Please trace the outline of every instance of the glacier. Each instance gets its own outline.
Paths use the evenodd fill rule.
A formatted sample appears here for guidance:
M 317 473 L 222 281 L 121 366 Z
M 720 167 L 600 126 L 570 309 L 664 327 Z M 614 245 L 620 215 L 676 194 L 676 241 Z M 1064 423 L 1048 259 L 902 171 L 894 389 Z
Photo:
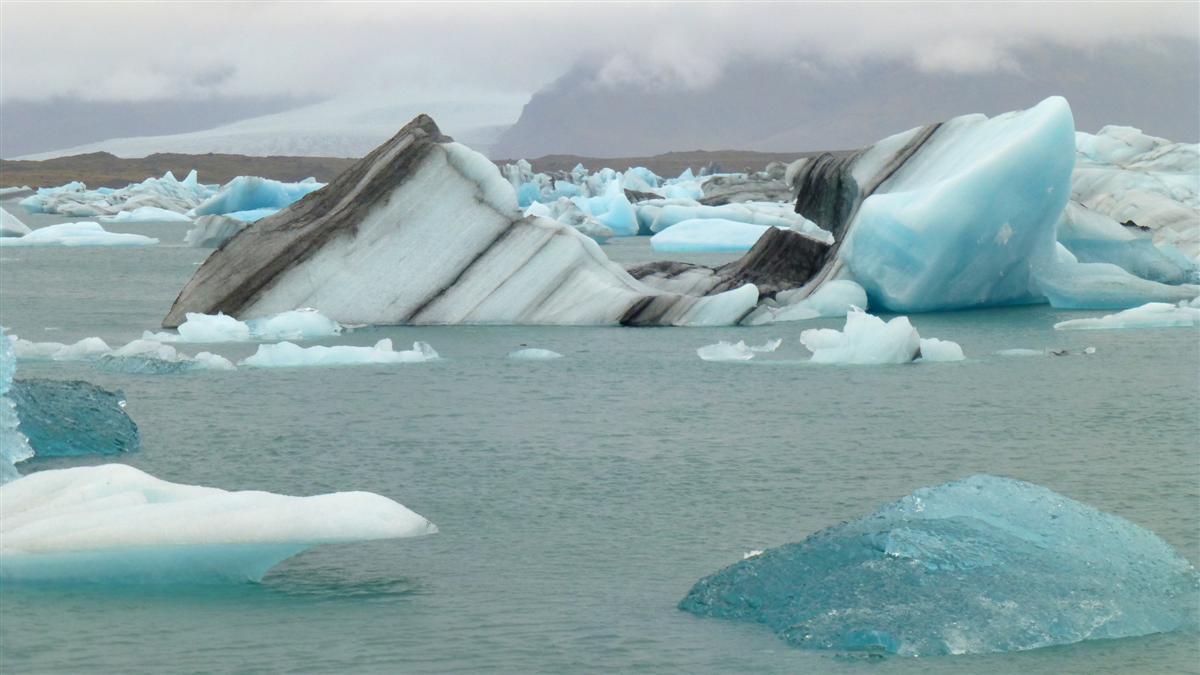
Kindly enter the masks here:
M 811 362 L 826 364 L 874 365 L 908 363 L 918 359 L 930 361 L 952 361 L 964 359 L 961 348 L 957 343 L 935 339 L 922 339 L 905 315 L 885 321 L 858 308 L 853 308 L 846 316 L 845 329 L 805 329 L 800 336 L 801 343 L 812 352 Z M 923 352 L 928 347 L 929 355 Z
M 1200 326 L 1200 308 L 1183 304 L 1157 303 L 1149 303 L 1102 317 L 1067 320 L 1053 324 L 1055 330 L 1118 329 L 1139 328 L 1192 327 Z
M 97 222 L 75 222 L 52 225 L 35 229 L 25 235 L 17 237 L 0 237 L 0 247 L 26 247 L 62 246 L 71 247 L 83 246 L 94 247 L 138 247 L 159 244 L 159 239 L 136 234 L 108 232 Z
M 290 342 L 260 345 L 254 354 L 241 361 L 241 365 L 260 368 L 279 368 L 345 366 L 405 363 L 419 363 L 439 359 L 439 354 L 425 342 L 414 342 L 411 350 L 395 351 L 391 340 L 384 338 L 371 347 L 363 347 L 343 345 L 302 347 Z
M 253 318 L 307 306 L 343 324 L 451 324 L 732 325 L 755 306 L 759 293 L 751 283 L 705 298 L 664 291 L 638 281 L 606 257 L 597 243 L 573 229 L 544 218 L 522 216 L 513 187 L 489 160 L 441 134 L 433 120 L 422 115 L 327 186 L 269 218 L 254 223 L 212 254 L 186 285 L 162 322 L 167 329 L 180 325 L 188 312 Z
M 141 442 L 138 427 L 124 409 L 125 403 L 123 395 L 84 381 L 63 381 L 36 378 L 14 380 L 9 393 L 20 420 L 19 428 L 25 437 L 37 457 L 91 455 L 107 455 L 136 450 Z
M 16 359 L 11 342 L 3 329 L 0 329 L 0 483 L 6 483 L 19 477 L 15 464 L 30 458 L 34 454 L 25 435 L 19 429 L 20 420 L 15 404 L 10 396 L 14 375 L 16 371 Z
M 142 338 L 161 342 L 210 343 L 259 341 L 304 340 L 335 336 L 342 333 L 344 327 L 311 308 L 300 308 L 243 322 L 222 313 L 210 315 L 189 312 L 175 334 L 163 332 L 145 332 Z
M 699 580 L 678 606 L 696 615 L 764 624 L 792 646 L 801 648 L 921 656 L 1018 651 L 1095 639 L 1110 639 L 1197 628 L 1200 578 L 1190 563 L 1155 534 L 1128 521 L 1033 484 L 1009 478 L 979 475 L 959 481 L 919 490 L 866 516 L 817 532 L 801 542 L 770 549 Z
M 110 464 L 39 472 L 0 485 L 0 580 L 8 582 L 177 583 L 257 582 L 276 564 L 309 548 L 323 544 L 414 537 L 438 532 L 431 522 L 391 499 L 370 492 L 340 492 L 306 497 L 290 496 L 258 491 L 229 492 L 221 489 L 167 482 L 127 465 Z

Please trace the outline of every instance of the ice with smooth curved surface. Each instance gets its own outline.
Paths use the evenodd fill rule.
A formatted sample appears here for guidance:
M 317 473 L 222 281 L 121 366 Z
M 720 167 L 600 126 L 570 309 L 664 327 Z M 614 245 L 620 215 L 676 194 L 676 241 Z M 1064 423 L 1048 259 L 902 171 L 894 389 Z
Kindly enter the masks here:
M 107 455 L 136 450 L 141 442 L 137 426 L 125 411 L 124 395 L 84 381 L 63 381 L 34 378 L 14 380 L 10 394 L 19 416 L 21 431 L 38 457 L 88 455 L 92 454 Z
M 873 309 L 897 311 L 930 311 L 1031 302 L 1039 297 L 1031 288 L 1031 261 L 1054 248 L 1054 226 L 1069 197 L 1075 152 L 1074 120 L 1066 100 L 1053 96 L 1030 109 L 987 118 L 981 115 L 962 116 L 942 123 L 914 155 L 862 202 L 838 254 L 853 278 L 865 288 Z M 860 160 L 865 171 L 870 152 Z M 876 146 L 887 146 L 892 140 L 887 138 Z M 913 133 L 898 135 L 902 141 Z
M 540 348 L 524 348 L 508 353 L 507 358 L 515 360 L 534 361 L 551 360 L 563 358 L 562 354 L 554 351 Z
M 101 338 L 95 337 L 84 338 L 72 344 L 67 344 L 56 342 L 32 342 L 13 335 L 8 337 L 11 341 L 15 356 L 19 360 L 77 361 L 94 359 L 111 352 L 111 348 Z
M 1059 322 L 1054 325 L 1055 330 L 1087 330 L 1143 328 L 1188 327 L 1200 326 L 1200 308 L 1189 306 L 1185 304 L 1157 303 L 1148 303 L 1144 305 L 1101 317 L 1076 319 Z
M 29 246 L 33 247 L 56 246 L 76 247 L 80 246 L 99 247 L 138 247 L 158 244 L 158 239 L 137 234 L 108 232 L 96 222 L 73 222 L 52 225 L 35 229 L 21 237 L 0 237 L 0 246 L 22 247 Z
M 259 341 L 308 340 L 341 334 L 343 326 L 310 308 L 301 308 L 263 317 L 242 321 L 221 313 L 214 315 L 187 313 L 185 322 L 178 327 L 177 334 L 162 332 L 145 332 L 142 338 L 163 342 L 208 343 Z
M 960 361 L 965 359 L 964 353 L 960 345 L 951 341 L 941 340 L 937 338 L 921 338 L 920 342 L 920 361 L 933 362 L 943 362 Z
M 1 328 L 0 331 L 0 483 L 5 483 L 20 477 L 15 464 L 33 456 L 33 451 L 24 435 L 19 429 L 20 420 L 14 403 L 10 397 L 10 392 L 16 367 L 16 359 L 11 341 Z
M 718 218 L 684 220 L 650 237 L 652 250 L 660 252 L 744 252 L 750 250 L 762 235 L 772 226 L 747 223 Z
M 10 582 L 191 583 L 256 582 L 274 565 L 315 545 L 408 537 L 437 533 L 435 525 L 391 499 L 370 492 L 339 492 L 307 497 L 289 496 L 257 491 L 230 492 L 216 488 L 170 483 L 125 465 L 113 464 L 38 472 L 0 486 L 0 579 Z
M 154 206 L 142 206 L 129 211 L 121 211 L 115 214 L 97 217 L 99 221 L 107 223 L 130 223 L 153 222 L 191 222 L 191 218 L 181 213 Z
M 764 624 L 792 645 L 802 648 L 922 656 L 1017 651 L 1089 640 L 1118 638 L 1196 628 L 1200 593 L 1196 569 L 1157 535 L 1128 521 L 1033 484 L 1008 478 L 981 475 L 917 491 L 864 517 L 825 529 L 798 543 L 784 545 L 735 564 L 699 581 L 680 603 L 680 608 L 698 615 Z
M 1170 284 L 1193 283 L 1199 280 L 1197 262 L 1188 259 L 1168 244 L 1155 245 L 1152 234 L 1137 227 L 1126 227 L 1109 217 L 1087 208 L 1072 200 L 1064 210 L 1057 225 L 1057 238 L 1075 257 L 1079 263 L 1108 263 L 1116 265 L 1133 275 L 1148 280 Z
M 260 345 L 256 353 L 243 360 L 240 364 L 252 367 L 265 368 L 318 367 L 410 363 L 420 363 L 439 359 L 439 354 L 425 342 L 414 342 L 411 350 L 395 351 L 391 340 L 385 338 L 377 342 L 374 346 L 364 347 L 343 345 L 302 347 L 290 342 Z
M 30 228 L 18 218 L 0 206 L 0 237 L 21 237 L 31 232 Z
M 283 209 L 310 193 L 322 188 L 326 185 L 310 178 L 300 182 L 288 183 L 270 179 L 252 176 L 239 176 L 222 186 L 220 191 L 210 197 L 191 211 L 192 216 L 233 214 L 233 218 L 240 214 L 244 220 L 257 220 L 261 215 L 256 218 L 247 217 L 247 212 L 263 209 Z
M 767 323 L 793 321 L 832 317 L 843 317 L 856 308 L 868 309 L 868 300 L 865 290 L 857 283 L 848 279 L 835 279 L 824 283 L 811 294 L 798 300 L 793 299 L 801 294 L 801 289 L 793 289 L 782 291 L 776 294 L 776 305 L 762 305 L 756 315 L 748 323 L 754 325 Z

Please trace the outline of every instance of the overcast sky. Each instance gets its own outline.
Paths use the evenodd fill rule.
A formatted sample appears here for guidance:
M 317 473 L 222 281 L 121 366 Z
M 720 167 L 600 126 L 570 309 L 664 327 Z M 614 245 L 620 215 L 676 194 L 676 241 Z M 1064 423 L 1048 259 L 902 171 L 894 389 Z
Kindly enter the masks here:
M 45 101 L 127 103 L 248 98 L 290 100 L 367 95 L 380 91 L 426 100 L 528 96 L 584 59 L 603 64 L 597 71 L 602 82 L 641 81 L 667 87 L 701 87 L 716 80 L 726 63 L 739 56 L 816 59 L 845 65 L 868 59 L 901 59 L 930 72 L 973 72 L 1023 67 L 1013 54 L 1024 45 L 1046 42 L 1095 49 L 1119 48 L 1120 41 L 1152 41 L 1161 35 L 1197 39 L 1200 32 L 1200 3 L 1047 3 L 946 4 L 614 3 L 484 3 L 434 4 L 241 2 L 85 3 L 5 2 L 0 5 L 0 102 Z

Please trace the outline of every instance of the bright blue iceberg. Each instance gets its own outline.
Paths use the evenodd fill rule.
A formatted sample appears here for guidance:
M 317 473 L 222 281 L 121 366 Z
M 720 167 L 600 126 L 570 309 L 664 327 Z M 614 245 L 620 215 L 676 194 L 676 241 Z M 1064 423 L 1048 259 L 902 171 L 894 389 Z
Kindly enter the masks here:
M 1196 628 L 1200 587 L 1196 570 L 1160 537 L 1132 523 L 1027 482 L 982 475 L 915 492 L 862 518 L 823 530 L 798 543 L 785 545 L 740 562 L 697 582 L 679 606 L 697 615 L 764 623 L 795 647 L 885 653 L 913 656 L 999 652 Z
M 20 429 L 38 457 L 97 454 L 106 455 L 136 450 L 140 442 L 138 427 L 124 410 L 123 396 L 84 381 L 59 381 L 36 378 L 14 381 L 9 394 L 20 420 Z
M 888 176 L 861 204 L 839 254 L 854 279 L 866 289 L 872 308 L 900 312 L 929 311 L 1041 301 L 1031 282 L 1031 260 L 1054 252 L 1055 226 L 1069 197 L 1075 154 L 1074 120 L 1066 100 L 1052 96 L 1031 109 L 987 118 L 981 115 L 965 115 L 940 124 L 915 155 L 889 175 L 886 164 L 895 148 L 909 142 L 918 129 L 883 140 L 856 161 L 852 172 L 862 186 L 881 174 Z
M 283 209 L 310 193 L 320 189 L 326 185 L 311 178 L 297 183 L 287 183 L 265 178 L 249 176 L 239 176 L 223 186 L 216 194 L 194 208 L 191 215 L 196 216 L 223 214 L 235 214 L 231 217 L 249 221 L 268 215 L 263 209 Z

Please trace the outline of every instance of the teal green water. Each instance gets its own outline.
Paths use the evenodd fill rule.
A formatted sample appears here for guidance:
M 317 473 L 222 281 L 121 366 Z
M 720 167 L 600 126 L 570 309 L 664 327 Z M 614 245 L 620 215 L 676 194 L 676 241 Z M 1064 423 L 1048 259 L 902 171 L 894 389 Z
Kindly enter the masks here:
M 1195 634 L 1174 634 L 975 657 L 863 660 L 791 649 L 761 627 L 697 618 L 674 607 L 695 581 L 749 552 L 792 541 L 926 486 L 977 473 L 1014 475 L 1150 527 L 1195 563 L 1200 555 L 1200 332 L 1191 329 L 1055 332 L 1054 321 L 1097 314 L 1031 307 L 911 317 L 922 336 L 958 340 L 969 359 L 960 363 L 848 368 L 812 366 L 798 340 L 801 329 L 841 324 L 833 320 L 750 328 L 688 329 L 453 327 L 364 329 L 324 343 L 370 344 L 383 337 L 432 343 L 444 360 L 412 365 L 142 376 L 107 373 L 81 363 L 22 363 L 18 375 L 84 379 L 124 391 L 143 438 L 142 450 L 119 459 L 176 482 L 301 494 L 356 489 L 386 494 L 439 524 L 440 534 L 424 538 L 317 548 L 279 566 L 261 583 L 219 587 L 0 587 L 0 672 L 613 672 L 1197 672 L 1200 650 Z M 207 251 L 180 247 L 184 226 L 150 225 L 122 229 L 160 235 L 165 245 L 147 249 L 0 249 L 0 323 L 28 339 L 69 341 L 96 334 L 116 346 L 153 328 Z M 702 362 L 693 350 L 722 338 L 756 341 L 783 337 L 781 350 L 744 364 Z M 1097 354 L 1023 358 L 994 355 L 1003 348 L 1089 347 Z M 566 359 L 515 363 L 502 357 L 522 343 L 562 352 Z M 643 239 L 607 247 L 622 262 L 654 257 Z M 236 360 L 253 352 L 252 345 L 203 346 Z M 78 460 L 32 461 L 23 472 L 77 465 Z

